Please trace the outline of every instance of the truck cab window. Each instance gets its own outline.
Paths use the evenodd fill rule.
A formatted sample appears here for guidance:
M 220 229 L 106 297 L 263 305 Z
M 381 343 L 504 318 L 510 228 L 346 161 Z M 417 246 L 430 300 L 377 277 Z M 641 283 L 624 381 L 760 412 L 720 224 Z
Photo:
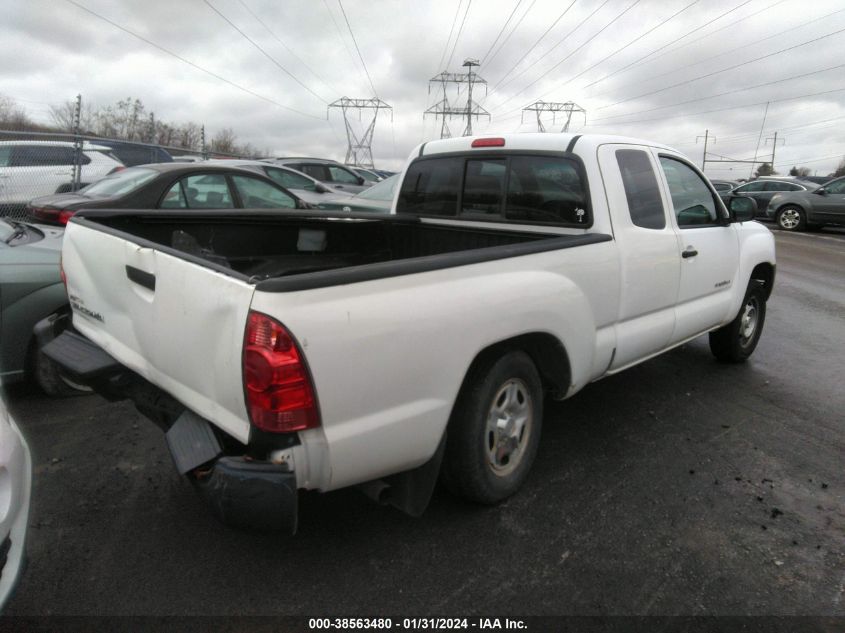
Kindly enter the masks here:
M 471 159 L 466 161 L 464 187 L 462 201 L 462 214 L 501 215 L 506 165 L 506 159 L 487 159 L 477 160 Z
M 456 216 L 458 193 L 463 167 L 463 158 L 434 159 L 417 161 L 410 166 L 402 185 L 397 205 L 397 212 L 403 212 L 424 215 Z
M 510 174 L 508 188 L 506 218 L 512 221 L 549 222 L 579 225 L 585 225 L 589 222 L 584 184 L 574 162 L 568 159 L 542 156 L 515 156 L 510 159 Z
M 717 221 L 718 216 L 717 207 L 713 195 L 708 186 L 704 181 L 694 170 L 684 163 L 673 158 L 661 156 L 660 163 L 667 181 L 678 225 L 681 228 L 692 226 L 711 225 Z
M 660 230 L 666 227 L 665 213 L 656 177 L 647 153 L 641 150 L 622 149 L 616 151 L 616 157 L 623 183 L 631 219 L 634 225 L 644 228 Z

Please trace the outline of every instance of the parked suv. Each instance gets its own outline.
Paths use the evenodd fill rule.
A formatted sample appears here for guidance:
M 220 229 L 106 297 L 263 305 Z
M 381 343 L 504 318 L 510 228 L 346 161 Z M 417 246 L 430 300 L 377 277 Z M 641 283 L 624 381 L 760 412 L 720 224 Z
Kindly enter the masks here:
M 357 193 L 365 189 L 372 184 L 368 182 L 349 168 L 335 161 L 322 159 L 304 158 L 279 158 L 271 161 L 276 164 L 283 165 L 301 172 L 333 188 L 348 193 Z
M 799 231 L 809 228 L 814 228 L 829 224 L 845 224 L 845 176 L 827 182 L 820 187 L 811 191 L 804 191 L 775 194 L 771 199 L 766 213 L 769 218 L 775 220 L 781 229 L 789 231 Z
M 163 148 L 155 145 L 139 143 L 107 140 L 95 141 L 102 146 L 110 148 L 110 153 L 127 167 L 153 163 L 158 163 L 173 162 L 174 160 L 171 154 Z
M 11 211 L 22 210 L 26 203 L 36 197 L 54 193 L 60 190 L 66 190 L 73 178 L 74 156 L 74 144 L 69 142 L 24 140 L 0 142 L 0 214 Z M 83 142 L 80 159 L 82 187 L 101 178 L 117 167 L 122 167 L 123 163 L 111 153 L 111 148 Z

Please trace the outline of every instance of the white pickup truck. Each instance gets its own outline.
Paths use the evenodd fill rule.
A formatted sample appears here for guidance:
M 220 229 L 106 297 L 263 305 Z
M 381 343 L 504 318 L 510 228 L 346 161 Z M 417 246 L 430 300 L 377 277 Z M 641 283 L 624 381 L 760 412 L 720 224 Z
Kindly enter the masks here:
M 491 138 L 470 137 L 428 142 L 413 150 L 390 216 L 309 211 L 89 211 L 75 215 L 64 237 L 63 271 L 73 312 L 71 325 L 43 350 L 78 381 L 87 383 L 109 398 L 129 398 L 164 429 L 178 471 L 188 476 L 221 519 L 230 524 L 296 530 L 298 489 L 327 491 L 358 484 L 374 497 L 416 515 L 424 510 L 439 476 L 452 490 L 474 502 L 495 503 L 516 492 L 527 476 L 540 440 L 544 396 L 567 399 L 590 382 L 616 373 L 708 332 L 712 351 L 720 361 L 745 361 L 758 342 L 775 276 L 775 245 L 770 231 L 752 220 L 753 206 L 742 196 L 723 202 L 700 171 L 678 152 L 656 143 L 619 137 L 559 134 L 528 134 Z

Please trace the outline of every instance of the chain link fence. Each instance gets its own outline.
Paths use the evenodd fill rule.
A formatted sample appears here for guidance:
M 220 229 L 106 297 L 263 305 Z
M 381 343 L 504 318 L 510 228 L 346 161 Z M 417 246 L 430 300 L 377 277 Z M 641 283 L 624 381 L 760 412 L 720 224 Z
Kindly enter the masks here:
M 180 148 L 73 134 L 0 131 L 0 215 L 18 219 L 26 219 L 26 206 L 32 199 L 53 194 L 74 191 L 103 177 L 118 168 L 150 163 L 203 160 L 209 157 L 207 152 L 187 150 Z

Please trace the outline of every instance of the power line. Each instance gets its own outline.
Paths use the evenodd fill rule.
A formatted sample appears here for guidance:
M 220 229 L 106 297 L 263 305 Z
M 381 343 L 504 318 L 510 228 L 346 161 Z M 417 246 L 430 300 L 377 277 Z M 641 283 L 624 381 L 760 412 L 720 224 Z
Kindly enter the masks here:
M 577 0 L 572 0 L 568 7 L 563 11 L 551 25 L 534 43 L 518 61 L 506 72 L 502 76 L 494 86 L 491 92 L 497 88 L 514 69 L 518 67 L 520 63 L 528 57 L 528 56 L 553 29 L 568 12 L 570 10 Z
M 704 24 L 691 30 L 677 38 L 650 52 L 625 66 L 583 86 L 583 90 L 594 85 L 626 70 L 638 64 L 647 58 L 698 31 L 704 28 L 753 1 L 754 0 L 745 0 L 735 7 L 710 20 Z M 787 0 L 780 0 L 776 4 Z
M 211 3 L 209 0 L 203 0 L 206 5 L 225 21 L 243 37 L 248 41 L 268 59 L 281 70 L 307 91 L 325 103 L 328 103 L 326 99 L 319 95 L 307 86 L 269 54 L 243 31 L 238 27 L 227 17 L 215 7 Z
M 342 4 L 342 0 L 338 0 L 339 5 L 357 52 L 362 65 L 364 69 L 371 88 L 375 97 L 378 98 L 378 94 L 375 88 L 357 42 Z
M 489 57 L 488 63 L 492 62 L 492 61 L 504 47 L 512 36 L 514 34 L 526 17 L 532 10 L 537 0 L 533 0 L 529 6 L 509 33 L 490 58 Z
M 438 65 L 438 69 L 443 70 L 447 70 L 442 66 L 446 58 L 446 53 L 449 49 L 449 44 L 451 40 L 460 10 L 463 4 L 463 0 L 459 0 L 459 1 L 453 20 L 452 25 L 450 29 L 449 35 L 444 46 L 443 52 L 440 60 Z
M 606 5 L 611 0 L 604 0 L 604 2 L 591 12 L 587 17 L 582 20 L 562 38 L 533 63 L 536 65 L 560 46 L 564 42 L 568 39 L 571 34 L 577 30 Z M 514 77 L 504 85 L 511 83 L 526 73 L 530 69 L 526 68 Z
M 814 71 L 804 72 L 793 76 L 753 85 L 747 86 L 733 90 L 706 96 L 699 96 L 695 98 L 649 109 L 643 110 L 637 110 L 636 114 L 642 114 L 702 101 L 767 86 L 774 85 L 797 79 L 800 79 L 824 72 L 845 67 L 845 64 L 837 65 Z M 609 120 L 632 115 L 629 113 L 594 119 L 595 122 Z
M 306 117 L 321 120 L 324 118 L 309 114 L 282 104 L 238 84 L 192 62 L 148 39 L 120 25 L 73 0 L 64 0 L 67 2 L 128 34 L 198 70 L 246 93 L 263 100 L 283 109 L 291 111 Z
M 447 71 L 450 65 L 456 49 L 459 40 L 465 24 L 472 2 L 472 0 L 468 0 L 466 8 L 462 22 L 454 41 L 452 51 L 447 62 L 446 67 Z
M 715 71 L 662 88 L 631 97 L 597 108 L 599 110 L 615 106 L 630 101 L 662 92 L 697 81 L 701 79 L 709 77 L 742 67 L 747 65 L 809 44 L 814 43 L 841 33 L 845 32 L 845 28 L 777 51 L 729 67 L 721 70 Z
M 617 91 L 635 85 L 642 85 L 647 82 L 676 73 L 681 71 L 730 54 L 748 47 L 756 45 L 773 38 L 782 36 L 789 32 L 808 26 L 815 22 L 826 19 L 838 13 L 845 11 L 845 9 L 841 9 L 820 17 L 765 37 L 755 41 L 698 61 L 684 66 L 674 68 L 667 72 L 652 76 L 648 78 L 620 86 L 616 88 Z M 593 96 L 597 97 L 607 93 L 607 91 Z
M 635 0 L 631 4 L 604 26 L 596 33 L 574 50 L 562 60 L 556 64 L 550 69 L 521 90 L 514 94 L 498 106 L 500 108 L 506 103 L 511 101 L 534 85 L 560 66 L 570 57 L 581 49 L 598 36 L 643 0 Z
M 521 4 L 524 0 L 518 0 L 515 6 L 510 15 L 505 22 L 502 28 L 485 54 L 481 60 L 480 64 L 484 64 L 488 56 L 502 35 Z
M 265 22 L 250 9 L 243 0 L 238 0 L 239 2 L 244 8 L 278 43 L 284 47 L 286 51 L 298 61 L 318 80 L 325 86 L 335 93 L 339 92 L 338 90 L 327 82 L 319 75 L 303 60 L 283 41 L 277 36 L 275 32 L 268 27 Z
M 339 38 L 343 45 L 356 72 L 360 72 L 360 68 L 356 62 L 354 57 L 345 39 L 332 11 L 329 6 L 327 0 L 323 0 L 323 3 L 334 25 Z
M 800 95 L 747 104 L 694 112 L 682 113 L 674 115 L 666 115 L 654 118 L 639 119 L 630 121 L 617 122 L 613 125 L 624 125 L 647 122 L 662 121 L 669 119 L 694 116 L 728 111 L 753 107 L 769 103 L 775 103 L 789 101 L 809 97 L 825 95 L 845 91 L 845 87 L 835 89 Z M 593 123 L 604 119 L 594 119 L 584 127 L 596 127 Z
M 588 72 L 617 54 L 640 40 L 667 23 L 685 11 L 699 2 L 701 0 L 694 0 L 692 2 L 658 24 L 621 47 L 617 49 L 594 64 L 580 72 L 566 81 L 559 84 L 554 88 L 544 93 L 541 97 L 546 95 L 570 83 L 579 77 Z

